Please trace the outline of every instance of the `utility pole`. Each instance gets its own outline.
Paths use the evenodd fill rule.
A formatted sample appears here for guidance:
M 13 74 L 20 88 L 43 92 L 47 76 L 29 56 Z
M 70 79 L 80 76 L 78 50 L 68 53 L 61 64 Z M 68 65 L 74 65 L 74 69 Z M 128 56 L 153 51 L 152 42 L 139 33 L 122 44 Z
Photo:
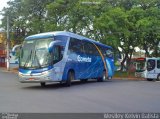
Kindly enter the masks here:
M 9 33 L 9 16 L 7 14 L 7 69 L 9 72 L 10 68 L 10 47 L 9 49 L 10 44 Z

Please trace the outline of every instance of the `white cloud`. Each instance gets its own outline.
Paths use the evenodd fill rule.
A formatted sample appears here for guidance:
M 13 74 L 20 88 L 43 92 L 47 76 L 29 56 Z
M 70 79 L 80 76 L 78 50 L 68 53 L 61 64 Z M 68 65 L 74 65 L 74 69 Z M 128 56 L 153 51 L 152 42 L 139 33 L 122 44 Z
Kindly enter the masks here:
M 1 0 L 0 5 L 1 3 L 0 7 L 0 11 L 5 7 L 7 7 L 7 2 L 11 0 Z
M 11 0 L 1 0 L 0 3 L 0 13 L 4 7 L 7 7 L 7 2 Z M 1 22 L 2 16 L 0 14 L 0 24 Z

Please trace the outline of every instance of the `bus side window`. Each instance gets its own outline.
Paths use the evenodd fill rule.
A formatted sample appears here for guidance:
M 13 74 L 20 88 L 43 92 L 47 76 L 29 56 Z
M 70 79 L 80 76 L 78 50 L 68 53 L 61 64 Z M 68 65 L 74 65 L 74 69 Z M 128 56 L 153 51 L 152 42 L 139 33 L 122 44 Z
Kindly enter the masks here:
M 54 48 L 53 53 L 53 62 L 54 64 L 60 61 L 61 59 L 62 61 L 64 50 L 63 46 L 56 45 Z
M 69 47 L 69 51 L 75 53 L 82 53 L 83 51 L 83 47 L 81 41 L 81 40 L 73 38 L 70 39 Z
M 157 61 L 157 68 L 160 69 L 160 59 L 158 60 Z
M 106 52 L 106 56 L 109 57 L 113 57 L 113 53 L 111 49 L 107 49 Z
M 96 46 L 92 43 L 88 41 L 82 41 L 84 48 L 84 53 L 90 55 L 95 55 L 95 56 L 99 55 L 98 50 L 97 52 Z

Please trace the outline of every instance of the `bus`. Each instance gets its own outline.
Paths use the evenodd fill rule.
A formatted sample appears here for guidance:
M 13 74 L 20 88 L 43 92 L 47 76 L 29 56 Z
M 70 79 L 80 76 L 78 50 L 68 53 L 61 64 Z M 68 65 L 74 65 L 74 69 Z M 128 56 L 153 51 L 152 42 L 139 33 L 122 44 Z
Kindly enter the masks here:
M 160 78 L 160 58 L 154 58 L 156 57 L 150 58 L 146 57 L 148 58 L 140 58 L 139 62 L 138 63 L 138 69 L 136 71 L 137 75 L 138 73 L 142 75 L 140 76 L 148 80 L 149 81 L 158 80 L 159 82 Z
M 46 83 L 55 82 L 59 82 L 66 85 L 66 86 L 70 86 L 72 81 L 76 80 L 85 81 L 89 79 L 95 79 L 98 81 L 103 81 L 107 79 L 111 79 L 114 74 L 114 67 L 113 48 L 91 39 L 70 32 L 62 31 L 56 31 L 54 32 L 42 33 L 26 37 L 21 47 L 19 59 L 19 81 L 23 83 L 39 83 L 45 87 Z
M 135 68 L 135 77 L 144 77 L 144 72 L 146 68 L 145 69 L 146 65 L 146 58 L 142 57 L 138 58 L 136 58 L 132 59 L 133 64 Z

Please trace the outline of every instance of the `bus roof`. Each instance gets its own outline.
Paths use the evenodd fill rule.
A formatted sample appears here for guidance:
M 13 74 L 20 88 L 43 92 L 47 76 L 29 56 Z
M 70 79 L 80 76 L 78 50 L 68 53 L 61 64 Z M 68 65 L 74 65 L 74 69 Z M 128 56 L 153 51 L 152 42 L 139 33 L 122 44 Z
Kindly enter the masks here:
M 112 47 L 110 46 L 108 46 L 96 41 L 85 37 L 77 34 L 65 31 L 57 31 L 53 32 L 49 32 L 37 34 L 26 37 L 25 40 L 29 40 L 41 38 L 49 38 L 60 35 L 71 37 L 82 40 L 86 40 L 94 43 L 100 45 L 104 47 L 111 48 L 112 50 Z
M 146 60 L 151 60 L 149 59 L 154 60 L 159 60 L 160 58 L 160 57 L 146 57 Z

